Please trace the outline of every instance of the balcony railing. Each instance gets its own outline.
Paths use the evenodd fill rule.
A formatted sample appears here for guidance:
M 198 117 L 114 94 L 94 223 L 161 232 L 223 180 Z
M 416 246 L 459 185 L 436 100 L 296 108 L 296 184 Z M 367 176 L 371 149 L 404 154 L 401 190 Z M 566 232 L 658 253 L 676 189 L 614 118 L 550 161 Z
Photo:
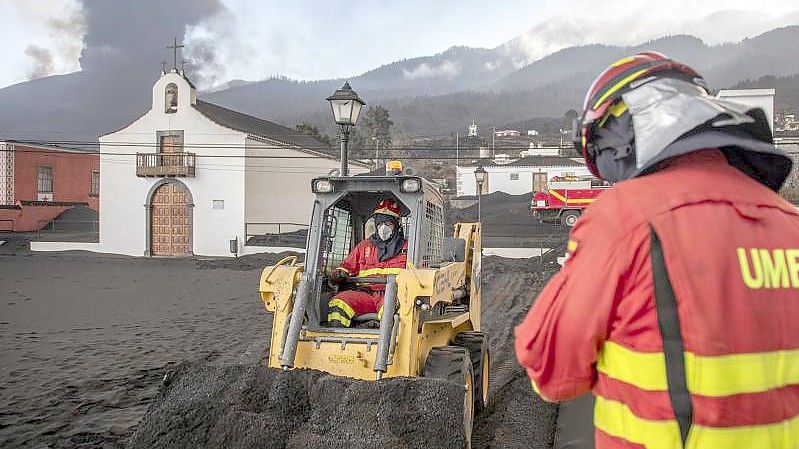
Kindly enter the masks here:
M 177 153 L 137 153 L 137 157 L 136 176 L 145 176 L 162 177 L 166 176 L 195 177 L 195 153 L 179 152 Z

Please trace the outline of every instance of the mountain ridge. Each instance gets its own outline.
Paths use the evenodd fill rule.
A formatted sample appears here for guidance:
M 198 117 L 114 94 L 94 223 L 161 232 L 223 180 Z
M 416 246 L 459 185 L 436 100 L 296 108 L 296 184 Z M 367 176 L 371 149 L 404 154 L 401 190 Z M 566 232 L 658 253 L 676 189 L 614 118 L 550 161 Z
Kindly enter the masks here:
M 564 111 L 579 106 L 584 91 L 596 75 L 616 59 L 644 49 L 659 50 L 698 69 L 715 89 L 766 76 L 782 77 L 799 74 L 799 58 L 788 58 L 799 41 L 799 25 L 774 29 L 735 44 L 708 45 L 698 37 L 682 34 L 663 37 L 632 46 L 592 44 L 561 49 L 518 69 L 511 56 L 494 49 L 454 46 L 440 53 L 392 62 L 347 79 L 368 105 L 381 104 L 388 107 L 398 130 L 410 135 L 445 134 L 460 129 L 477 117 L 486 126 L 517 122 L 530 117 L 561 117 Z M 38 79 L 0 89 L 0 139 L 78 140 L 94 141 L 97 136 L 128 122 L 149 108 L 151 86 L 158 74 L 142 70 L 135 83 L 115 83 L 114 69 L 106 68 Z M 333 130 L 325 98 L 344 83 L 344 78 L 313 81 L 295 81 L 284 78 L 272 78 L 257 82 L 235 81 L 226 89 L 199 93 L 203 100 L 292 127 L 300 121 L 310 121 L 326 133 Z

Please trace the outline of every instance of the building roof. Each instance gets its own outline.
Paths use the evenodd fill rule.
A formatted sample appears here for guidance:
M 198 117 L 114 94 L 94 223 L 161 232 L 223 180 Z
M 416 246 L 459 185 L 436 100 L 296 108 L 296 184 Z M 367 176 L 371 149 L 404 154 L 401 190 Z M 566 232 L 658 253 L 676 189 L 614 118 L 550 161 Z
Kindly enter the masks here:
M 507 165 L 518 166 L 581 166 L 586 164 L 582 158 L 573 158 L 557 156 L 528 156 L 512 162 Z
M 94 143 L 87 146 L 68 146 L 49 143 L 41 143 L 32 141 L 18 140 L 13 140 L 9 139 L 7 140 L 0 140 L 0 145 L 7 144 L 38 149 L 42 150 L 63 152 L 76 153 L 83 153 L 87 154 L 98 153 L 99 149 Z
M 573 158 L 558 156 L 528 156 L 523 158 L 517 159 L 509 163 L 502 164 L 498 164 L 491 160 L 485 160 L 480 163 L 485 167 L 528 167 L 551 166 L 584 166 L 585 164 L 582 158 Z
M 290 146 L 294 146 L 303 149 L 317 151 L 329 156 L 335 156 L 328 145 L 321 142 L 313 137 L 278 124 L 213 104 L 198 99 L 194 108 L 214 122 L 220 125 L 255 136 L 283 143 Z

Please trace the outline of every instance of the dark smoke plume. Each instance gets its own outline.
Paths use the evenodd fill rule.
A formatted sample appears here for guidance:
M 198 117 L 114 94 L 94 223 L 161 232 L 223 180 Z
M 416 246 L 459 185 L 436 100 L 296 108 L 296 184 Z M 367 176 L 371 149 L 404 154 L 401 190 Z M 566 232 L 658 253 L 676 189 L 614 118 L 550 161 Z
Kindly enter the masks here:
M 151 89 L 159 74 L 162 59 L 172 64 L 172 52 L 166 48 L 175 38 L 182 42 L 187 29 L 212 18 L 218 13 L 228 11 L 219 0 L 82 0 L 80 18 L 65 16 L 48 23 L 51 35 L 60 33 L 64 36 L 78 29 L 83 37 L 82 49 L 75 49 L 80 55 L 81 71 L 40 79 L 35 83 L 22 83 L 0 90 L 0 125 L 0 138 L 93 141 L 100 135 L 119 129 L 151 108 Z M 65 47 L 65 40 L 57 39 L 48 51 L 31 45 L 27 53 L 37 64 L 32 76 L 45 76 L 53 69 L 47 55 L 60 54 Z M 69 105 L 69 114 L 64 114 L 64 105 Z M 31 101 L 31 98 L 43 98 L 43 101 Z M 186 58 L 179 52 L 179 61 Z
M 144 73 L 157 74 L 161 61 L 165 59 L 172 65 L 172 52 L 164 47 L 172 43 L 174 36 L 182 43 L 186 27 L 200 22 L 226 9 L 220 0 L 139 0 L 135 1 L 123 0 L 84 0 L 84 9 L 86 13 L 87 31 L 84 40 L 85 45 L 80 59 L 83 70 L 88 72 L 96 70 L 105 72 L 110 70 L 119 77 L 134 76 L 139 77 Z

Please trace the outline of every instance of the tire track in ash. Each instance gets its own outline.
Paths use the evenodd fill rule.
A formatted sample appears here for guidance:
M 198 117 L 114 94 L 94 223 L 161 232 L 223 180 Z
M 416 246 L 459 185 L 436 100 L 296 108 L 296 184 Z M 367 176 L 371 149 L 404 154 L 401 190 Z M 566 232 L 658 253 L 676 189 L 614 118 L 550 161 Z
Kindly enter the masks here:
M 538 293 L 552 274 L 560 268 L 551 258 L 509 259 L 497 257 L 485 257 L 483 263 L 483 295 L 482 328 L 489 335 L 492 358 L 489 406 L 477 417 L 473 447 L 478 448 L 500 447 L 507 448 L 550 448 L 554 443 L 557 406 L 547 403 L 534 393 L 525 372 L 515 361 L 513 327 L 521 321 L 529 309 Z

